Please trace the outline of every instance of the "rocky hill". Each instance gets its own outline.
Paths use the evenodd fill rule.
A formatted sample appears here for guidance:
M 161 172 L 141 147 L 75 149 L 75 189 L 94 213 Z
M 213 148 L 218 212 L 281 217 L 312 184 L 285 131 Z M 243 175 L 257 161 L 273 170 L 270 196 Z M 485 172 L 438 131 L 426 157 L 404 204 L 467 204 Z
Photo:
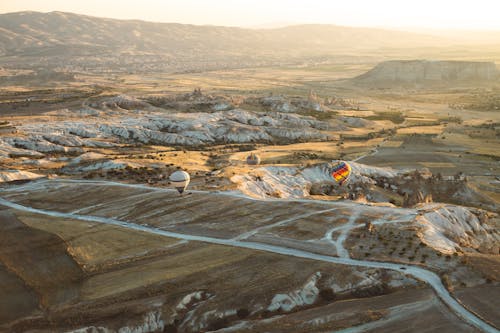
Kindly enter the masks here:
M 417 60 L 404 61 L 400 60 L 382 62 L 366 73 L 355 78 L 354 82 L 365 85 L 384 86 L 389 86 L 397 84 L 407 85 L 429 83 L 450 83 L 464 81 L 488 81 L 495 80 L 499 77 L 499 73 L 494 62 L 454 61 L 439 61 Z
M 147 144 L 193 146 L 202 146 L 208 144 L 265 142 L 322 141 L 330 139 L 328 134 L 323 132 L 331 128 L 329 124 L 311 117 L 290 113 L 270 112 L 264 113 L 235 109 L 225 111 L 165 114 L 161 112 L 134 110 L 135 105 L 148 105 L 127 96 L 118 96 L 105 101 L 100 109 L 89 108 L 76 111 L 63 110 L 55 111 L 52 115 L 65 116 L 67 120 L 59 122 L 55 121 L 38 123 L 34 122 L 20 126 L 23 132 L 0 139 L 0 154 L 5 153 L 12 156 L 15 150 L 8 150 L 9 146 L 47 153 L 54 152 L 81 153 L 81 147 L 108 147 L 114 145 L 109 142 L 100 141 L 101 138 Z
M 435 201 L 490 209 L 492 211 L 499 212 L 499 206 L 490 199 L 481 194 L 468 184 L 467 178 L 463 175 L 458 174 L 453 177 L 443 177 L 439 175 L 433 175 L 428 169 L 400 170 L 370 166 L 350 161 L 352 173 L 346 186 L 339 186 L 333 182 L 330 172 L 332 166 L 329 162 L 306 167 L 265 166 L 254 170 L 250 173 L 235 175 L 231 179 L 243 193 L 249 196 L 260 198 L 276 197 L 281 198 L 305 198 L 311 195 L 328 195 L 339 196 L 362 202 L 381 203 L 393 205 L 400 207 L 410 207 Z

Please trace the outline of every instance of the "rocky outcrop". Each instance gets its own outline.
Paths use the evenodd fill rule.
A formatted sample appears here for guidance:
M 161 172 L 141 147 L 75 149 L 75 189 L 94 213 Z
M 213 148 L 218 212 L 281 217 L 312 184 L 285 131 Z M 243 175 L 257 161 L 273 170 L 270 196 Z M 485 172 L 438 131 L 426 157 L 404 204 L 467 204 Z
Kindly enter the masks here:
M 488 224 L 484 217 L 486 213 L 484 211 L 475 209 L 458 206 L 428 204 L 420 206 L 420 214 L 416 221 L 416 225 L 420 228 L 420 237 L 425 244 L 443 253 L 451 254 L 457 251 L 457 249 L 473 249 L 483 253 L 495 254 L 499 254 L 500 235 L 494 227 Z
M 81 328 L 67 332 L 70 333 L 145 333 L 162 332 L 165 326 L 164 322 L 161 318 L 161 311 L 152 311 L 144 315 L 143 322 L 139 323 L 135 325 L 125 326 L 121 327 L 117 330 L 105 327 L 100 327 L 92 326 Z
M 26 171 L 16 170 L 3 170 L 5 171 L 0 171 L 0 183 L 7 182 L 23 180 L 31 180 L 41 178 L 45 176 L 38 174 Z
M 238 104 L 236 100 L 223 96 L 216 96 L 202 93 L 201 88 L 196 88 L 193 92 L 171 96 L 156 96 L 144 98 L 149 104 L 156 107 L 178 111 L 196 111 L 200 112 L 219 111 L 224 111 L 234 109 Z
M 35 136 L 25 138 L 21 137 L 9 137 L 4 139 L 5 142 L 14 147 L 38 152 L 43 153 L 74 153 L 81 153 L 84 151 L 78 147 L 67 147 L 47 141 L 43 137 Z
M 20 137 L 11 137 L 0 140 L 6 149 L 10 147 L 43 153 L 83 153 L 81 147 L 108 147 L 114 145 L 113 141 L 171 146 L 197 146 L 215 143 L 283 142 L 288 143 L 300 141 L 320 141 L 330 139 L 322 131 L 328 129 L 328 124 L 310 117 L 293 114 L 284 114 L 276 112 L 254 112 L 238 109 L 228 111 L 168 114 L 151 112 L 147 113 L 126 112 L 120 117 L 113 115 L 108 118 L 104 116 L 97 119 L 90 118 L 85 122 L 79 120 L 73 121 L 31 123 L 20 126 L 26 136 Z
M 443 202 L 484 208 L 498 213 L 498 204 L 469 185 L 465 176 L 457 175 L 453 177 L 444 179 L 438 175 L 434 175 L 426 168 L 415 170 L 397 170 L 366 165 L 350 161 L 349 163 L 352 169 L 350 177 L 345 186 L 338 186 L 330 175 L 332 163 L 323 163 L 304 168 L 292 167 L 264 167 L 252 170 L 252 174 L 242 174 L 236 175 L 230 178 L 245 194 L 255 197 L 301 198 L 310 195 L 331 195 L 377 203 L 389 203 L 405 207 L 411 207 L 422 203 Z
M 69 165 L 62 168 L 61 172 L 70 174 L 95 171 L 102 172 L 110 170 L 125 169 L 129 164 L 125 162 L 117 160 L 100 160 L 102 161 L 91 162 L 80 165 Z
M 358 84 L 378 86 L 390 86 L 398 84 L 407 85 L 429 83 L 448 83 L 464 81 L 489 81 L 497 79 L 499 75 L 494 62 L 454 61 L 439 61 L 417 60 L 404 61 L 400 60 L 382 62 L 369 71 L 355 78 L 354 82 Z
M 44 156 L 45 155 L 36 151 L 19 148 L 17 148 L 6 142 L 0 140 L 0 157 L 5 158 L 13 157 L 11 158 L 20 157 L 25 157 L 40 158 Z
M 269 111 L 283 112 L 287 113 L 292 112 L 304 112 L 311 111 L 322 112 L 324 111 L 323 107 L 320 102 L 314 95 L 310 95 L 309 98 L 296 97 L 290 98 L 284 97 L 286 96 L 276 95 L 277 96 L 257 97 L 250 97 L 245 100 L 245 103 L 250 105 L 257 106 Z

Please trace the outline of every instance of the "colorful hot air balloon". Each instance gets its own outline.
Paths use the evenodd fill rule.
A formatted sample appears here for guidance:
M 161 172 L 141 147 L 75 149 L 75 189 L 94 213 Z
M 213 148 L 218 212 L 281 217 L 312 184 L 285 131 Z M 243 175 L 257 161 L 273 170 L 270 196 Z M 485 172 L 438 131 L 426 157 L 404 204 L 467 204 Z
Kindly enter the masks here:
M 177 189 L 180 194 L 182 194 L 187 187 L 190 181 L 190 177 L 188 173 L 184 171 L 179 170 L 172 173 L 169 178 L 171 182 L 172 185 Z
M 253 153 L 249 154 L 251 155 L 248 155 L 246 160 L 247 164 L 252 165 L 256 165 L 260 164 L 260 158 L 257 154 Z
M 350 166 L 347 162 L 341 161 L 334 164 L 331 169 L 330 173 L 333 179 L 342 186 L 349 177 L 351 173 L 351 168 Z

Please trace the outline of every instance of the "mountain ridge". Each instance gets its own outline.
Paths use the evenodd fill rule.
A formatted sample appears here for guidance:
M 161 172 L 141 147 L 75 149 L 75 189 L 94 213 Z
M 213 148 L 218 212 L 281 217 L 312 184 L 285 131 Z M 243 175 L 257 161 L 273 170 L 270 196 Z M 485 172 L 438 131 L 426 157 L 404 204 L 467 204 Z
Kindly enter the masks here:
M 258 53 L 291 51 L 302 53 L 327 53 L 345 49 L 355 49 L 389 47 L 413 47 L 421 45 L 437 46 L 448 40 L 431 36 L 385 29 L 348 27 L 333 25 L 294 25 L 281 28 L 267 29 L 248 29 L 248 28 L 152 22 L 139 20 L 122 20 L 105 18 L 62 12 L 43 13 L 30 11 L 0 14 L 0 51 L 5 55 L 22 55 L 25 50 L 69 44 L 88 46 L 104 46 L 113 51 L 135 50 L 155 53 L 167 51 L 173 47 L 181 51 L 189 50 L 212 51 L 223 48 L 230 52 L 238 54 L 252 51 Z

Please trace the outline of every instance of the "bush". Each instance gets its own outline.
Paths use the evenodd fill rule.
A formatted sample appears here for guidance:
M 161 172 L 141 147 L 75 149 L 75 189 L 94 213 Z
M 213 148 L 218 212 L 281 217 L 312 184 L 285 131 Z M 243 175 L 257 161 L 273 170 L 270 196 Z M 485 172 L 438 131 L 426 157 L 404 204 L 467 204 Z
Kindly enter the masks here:
M 226 327 L 229 326 L 230 323 L 228 319 L 224 317 L 225 318 L 221 318 L 217 319 L 208 325 L 208 330 L 213 331 L 215 331 Z
M 332 288 L 324 288 L 319 291 L 319 295 L 322 300 L 329 302 L 334 301 L 336 298 L 336 296 Z
M 250 313 L 248 309 L 244 308 L 241 308 L 237 310 L 236 314 L 238 317 L 238 318 L 242 319 L 248 317 Z M 321 291 L 320 294 L 321 296 Z
M 444 286 L 449 290 L 453 290 L 453 286 L 450 278 L 447 274 L 443 274 L 441 278 L 442 281 Z
M 243 152 L 256 150 L 257 149 L 256 145 L 252 144 L 247 144 L 245 145 L 239 145 L 238 147 L 238 151 Z

